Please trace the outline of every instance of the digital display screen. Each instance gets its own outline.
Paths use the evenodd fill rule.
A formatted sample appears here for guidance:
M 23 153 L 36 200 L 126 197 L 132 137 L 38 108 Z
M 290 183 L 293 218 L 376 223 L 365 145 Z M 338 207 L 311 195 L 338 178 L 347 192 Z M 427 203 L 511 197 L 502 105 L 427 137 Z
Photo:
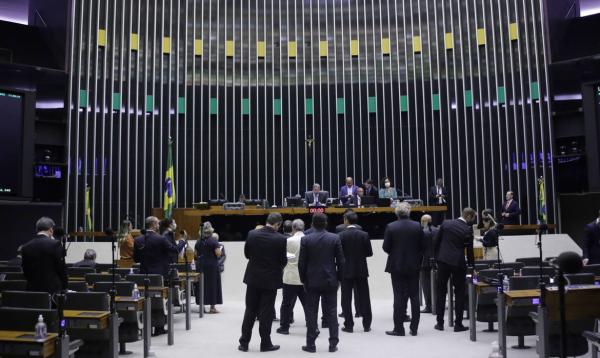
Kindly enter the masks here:
M 13 196 L 17 195 L 20 182 L 21 165 L 22 157 L 23 123 L 23 95 L 0 91 L 0 192 L 0 196 Z

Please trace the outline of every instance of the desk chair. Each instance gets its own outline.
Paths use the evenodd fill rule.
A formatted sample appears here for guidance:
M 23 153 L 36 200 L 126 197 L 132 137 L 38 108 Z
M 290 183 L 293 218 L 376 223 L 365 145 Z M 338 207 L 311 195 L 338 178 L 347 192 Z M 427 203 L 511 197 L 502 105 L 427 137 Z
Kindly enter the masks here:
M 592 358 L 598 358 L 598 353 L 600 349 L 600 320 L 597 319 L 595 322 L 595 326 L 593 331 L 584 331 L 583 333 L 583 337 L 585 337 L 588 341 L 591 347 L 592 353 Z
M 539 266 L 535 267 L 531 266 L 526 266 L 521 269 L 521 276 L 539 276 L 540 269 Z M 542 274 L 543 276 L 554 277 L 556 272 L 554 268 L 550 267 L 542 267 Z
M 1 274 L 5 276 L 5 280 L 8 281 L 23 280 L 27 280 L 22 272 L 6 272 Z
M 81 324 L 74 325 L 71 319 L 67 329 L 70 337 L 83 340 L 85 342 L 80 351 L 81 357 L 92 358 L 110 358 L 109 346 L 110 332 L 109 328 L 100 330 L 100 329 L 79 325 Z M 65 305 L 65 310 L 92 311 L 109 311 L 109 295 L 101 292 L 70 292 L 66 294 Z
M 22 268 L 21 267 L 9 266 L 0 266 L 0 273 L 18 273 L 22 272 Z
M 509 268 L 513 270 L 515 272 L 520 272 L 520 271 L 525 265 L 521 262 L 504 262 L 506 263 L 502 263 L 499 266 L 497 263 L 495 264 L 494 264 L 493 268 L 496 269 L 500 266 L 501 269 Z
M 151 297 L 151 324 L 153 327 L 164 326 L 167 322 L 167 316 L 166 299 L 159 297 Z M 150 282 L 149 285 L 151 287 L 164 287 L 164 279 L 162 275 L 154 274 L 149 274 L 148 278 Z M 129 275 L 126 277 L 127 281 L 133 282 L 137 284 L 140 291 L 144 286 L 144 281 L 147 275 L 141 274 L 135 274 L 133 275 Z
M 583 267 L 582 272 L 585 273 L 591 273 L 595 275 L 596 276 L 600 276 L 600 264 L 591 264 L 593 265 L 588 265 Z
M 493 265 L 497 263 L 497 260 L 477 260 L 473 263 L 476 265 L 486 265 L 490 268 L 494 266 Z
M 118 311 L 119 317 L 123 319 L 123 321 L 119 327 L 119 341 L 121 345 L 121 352 L 125 351 L 124 344 L 139 341 L 139 330 L 143 329 L 142 318 L 142 312 L 134 311 Z M 115 287 L 117 296 L 131 296 L 135 283 L 127 281 L 122 281 L 120 282 L 116 282 Z M 98 282 L 94 284 L 93 292 L 103 292 L 108 294 L 112 288 L 112 282 Z
M 490 286 L 479 289 L 480 291 L 476 298 L 477 302 L 476 307 L 476 320 L 479 322 L 486 322 L 488 325 L 488 329 L 484 332 L 495 332 L 494 323 L 498 321 L 498 312 L 496 303 L 497 293 L 497 286 Z M 478 280 L 481 282 L 490 282 L 490 280 L 496 280 L 498 276 L 498 269 L 486 269 L 478 272 Z M 500 270 L 502 274 L 509 277 L 514 275 L 514 271 L 510 268 Z
M 130 274 L 135 274 L 139 273 L 139 270 L 138 269 L 128 268 L 116 268 L 115 267 L 114 272 L 122 277 L 125 277 Z M 113 270 L 112 268 L 108 270 L 109 275 L 110 274 L 112 274 Z
M 112 282 L 113 276 L 112 274 L 111 274 L 90 273 L 85 275 L 85 280 L 88 285 L 93 285 L 97 282 Z M 116 282 L 121 281 L 121 276 L 117 274 L 115 274 L 115 280 Z
M 593 285 L 595 282 L 595 278 L 594 274 L 590 273 L 579 273 L 577 274 L 566 274 L 565 277 L 567 278 L 569 286 L 570 285 Z
M 76 277 L 81 278 L 85 277 L 86 274 L 95 273 L 96 273 L 96 269 L 89 267 L 68 267 L 67 269 L 67 273 L 69 277 Z
M 538 257 L 524 257 L 522 258 L 517 258 L 514 262 L 519 262 L 524 264 L 524 266 L 535 266 L 539 267 L 540 263 L 540 258 Z M 549 266 L 549 262 L 543 260 L 542 265 L 545 266 Z
M 27 281 L 23 280 L 6 280 L 4 281 L 0 281 L 0 293 L 4 292 L 5 291 L 25 291 L 27 287 Z
M 68 284 L 68 290 L 78 292 L 89 292 L 88 284 L 84 281 L 69 281 Z
M 508 307 L 506 319 L 506 332 L 507 336 L 516 336 L 518 339 L 518 345 L 511 347 L 515 349 L 524 349 L 531 348 L 524 345 L 524 337 L 527 336 L 536 335 L 536 326 L 529 316 L 529 312 L 535 312 L 538 305 L 533 303 L 533 300 L 519 300 L 518 302 Z M 511 291 L 516 290 L 521 290 L 534 289 L 538 288 L 539 282 L 539 276 L 516 276 L 509 278 L 509 288 Z M 546 282 L 549 277 L 545 277 Z
M 98 273 L 106 272 L 114 266 L 111 264 L 105 264 L 97 263 L 95 268 Z
M 2 294 L 2 307 L 24 308 L 39 309 L 52 309 L 52 304 L 50 294 L 43 292 L 15 291 L 4 291 Z

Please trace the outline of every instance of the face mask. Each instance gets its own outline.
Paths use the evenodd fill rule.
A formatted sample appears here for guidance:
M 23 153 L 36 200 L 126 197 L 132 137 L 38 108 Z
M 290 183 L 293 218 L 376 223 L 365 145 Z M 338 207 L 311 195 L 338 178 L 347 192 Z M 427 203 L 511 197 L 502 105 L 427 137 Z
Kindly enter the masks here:
M 386 188 L 390 188 L 391 184 L 388 182 L 387 182 L 384 184 Z

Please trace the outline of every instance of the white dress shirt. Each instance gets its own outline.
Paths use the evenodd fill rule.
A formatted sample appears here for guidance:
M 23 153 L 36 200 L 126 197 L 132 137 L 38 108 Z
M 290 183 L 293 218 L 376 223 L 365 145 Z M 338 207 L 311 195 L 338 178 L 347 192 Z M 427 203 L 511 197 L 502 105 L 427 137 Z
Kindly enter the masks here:
M 283 283 L 289 285 L 302 285 L 299 274 L 298 266 L 298 262 L 301 243 L 301 239 L 305 234 L 302 232 L 297 232 L 292 236 L 287 239 L 287 252 L 294 255 L 294 258 L 288 259 L 288 262 L 284 269 L 283 276 Z

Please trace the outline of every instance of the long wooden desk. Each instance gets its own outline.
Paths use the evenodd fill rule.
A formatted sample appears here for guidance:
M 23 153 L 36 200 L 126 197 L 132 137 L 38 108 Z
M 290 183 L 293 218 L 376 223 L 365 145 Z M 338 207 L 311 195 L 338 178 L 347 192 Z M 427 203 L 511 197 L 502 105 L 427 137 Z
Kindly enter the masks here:
M 52 357 L 56 351 L 56 343 L 58 335 L 55 333 L 49 333 L 45 339 L 35 339 L 35 332 L 11 331 L 0 331 L 0 356 L 7 355 L 20 356 L 27 357 L 31 356 L 46 357 Z

